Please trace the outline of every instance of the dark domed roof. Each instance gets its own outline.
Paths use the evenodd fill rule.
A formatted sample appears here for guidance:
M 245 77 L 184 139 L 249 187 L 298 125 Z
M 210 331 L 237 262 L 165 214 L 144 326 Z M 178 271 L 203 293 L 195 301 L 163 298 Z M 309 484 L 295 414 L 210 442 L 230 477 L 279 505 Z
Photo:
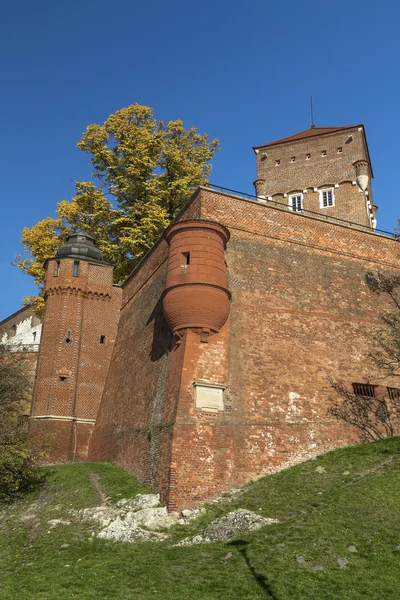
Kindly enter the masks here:
M 78 233 L 74 233 L 68 236 L 65 244 L 58 249 L 56 255 L 57 258 L 74 257 L 82 259 L 88 259 L 100 261 L 104 261 L 101 252 L 96 247 L 94 243 L 94 238 L 84 231 L 79 231 Z

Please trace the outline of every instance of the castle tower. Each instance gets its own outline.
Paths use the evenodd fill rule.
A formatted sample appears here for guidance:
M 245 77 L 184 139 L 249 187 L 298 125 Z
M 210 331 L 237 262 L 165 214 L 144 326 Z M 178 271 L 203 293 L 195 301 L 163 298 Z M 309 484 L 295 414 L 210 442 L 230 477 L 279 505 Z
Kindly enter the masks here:
M 164 314 L 173 333 L 179 336 L 186 330 L 190 329 L 201 336 L 201 341 L 207 341 L 209 336 L 219 332 L 229 316 L 230 302 L 224 253 L 230 234 L 224 226 L 214 222 L 197 220 L 181 222 L 173 225 L 166 230 L 164 237 L 169 245 L 168 267 L 166 289 L 163 301 Z
M 321 214 L 328 218 L 332 217 L 373 229 L 376 227 L 376 207 L 373 201 L 371 181 L 373 177 L 364 125 L 341 127 L 315 127 L 272 143 L 254 147 L 257 164 L 256 195 L 265 202 L 274 202 L 282 208 L 287 207 L 290 211 Z
M 38 361 L 31 414 L 31 432 L 35 439 L 40 440 L 50 460 L 82 460 L 86 458 L 89 439 L 95 422 L 114 343 L 120 304 L 120 289 L 112 284 L 113 266 L 105 262 L 100 251 L 95 247 L 93 238 L 84 231 L 68 236 L 67 243 L 59 248 L 55 258 L 47 260 L 44 293 L 46 299 L 41 343 Z

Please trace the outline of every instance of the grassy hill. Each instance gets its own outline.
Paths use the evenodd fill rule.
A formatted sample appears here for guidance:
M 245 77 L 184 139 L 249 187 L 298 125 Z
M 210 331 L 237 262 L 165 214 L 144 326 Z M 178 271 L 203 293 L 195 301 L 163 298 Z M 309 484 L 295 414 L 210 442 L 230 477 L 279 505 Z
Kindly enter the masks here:
M 237 499 L 209 506 L 206 514 L 200 520 L 189 525 L 173 527 L 170 540 L 133 545 L 102 540 L 92 536 L 93 524 L 71 520 L 69 510 L 99 505 L 104 494 L 113 502 L 146 491 L 136 480 L 117 467 L 105 464 L 75 464 L 48 468 L 47 484 L 42 490 L 0 511 L 0 600 L 99 600 L 163 599 L 218 600 L 232 599 L 317 600 L 400 599 L 400 593 L 400 523 L 400 437 L 336 451 L 249 484 Z M 187 547 L 171 547 L 181 539 L 201 532 L 210 521 L 239 507 L 249 509 L 267 517 L 277 518 L 281 522 L 241 536 L 240 540 Z M 50 528 L 49 521 L 55 519 L 70 520 L 71 524 Z

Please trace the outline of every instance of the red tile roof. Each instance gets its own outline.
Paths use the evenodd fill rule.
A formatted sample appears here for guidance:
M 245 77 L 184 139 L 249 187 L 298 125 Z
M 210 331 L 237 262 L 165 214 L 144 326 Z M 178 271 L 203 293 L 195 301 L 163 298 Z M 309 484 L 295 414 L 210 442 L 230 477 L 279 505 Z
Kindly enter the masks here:
M 276 141 L 266 144 L 258 146 L 254 146 L 253 149 L 262 148 L 285 142 L 294 141 L 301 139 L 322 135 L 327 133 L 331 133 L 344 130 L 353 129 L 357 127 L 363 127 L 362 123 L 361 125 L 357 125 L 340 127 L 314 127 L 303 131 L 298 133 Z

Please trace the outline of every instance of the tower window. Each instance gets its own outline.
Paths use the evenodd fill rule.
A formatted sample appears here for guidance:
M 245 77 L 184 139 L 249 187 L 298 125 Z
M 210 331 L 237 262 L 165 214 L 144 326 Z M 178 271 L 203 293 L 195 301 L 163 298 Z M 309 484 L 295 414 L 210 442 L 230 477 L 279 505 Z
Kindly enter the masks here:
M 334 206 L 335 203 L 334 198 L 334 191 L 335 190 L 331 189 L 320 190 L 320 207 L 322 208 L 326 208 Z
M 289 198 L 289 209 L 294 212 L 302 212 L 303 210 L 303 194 L 298 194 L 294 195 L 290 195 Z
M 327 155 L 326 149 L 325 151 L 324 149 L 321 153 L 322 158 L 323 157 L 326 157 Z
M 311 158 L 311 154 L 307 153 L 309 154 L 306 154 L 306 160 L 310 160 Z
M 342 153 L 343 149 L 342 151 L 342 147 L 338 147 L 337 149 L 337 153 L 339 154 Z
M 190 252 L 182 252 L 181 259 L 181 266 L 186 266 L 190 265 Z
M 60 381 L 64 382 L 68 381 L 68 378 L 65 376 L 60 376 Z
M 278 159 L 275 161 L 275 165 L 278 166 L 280 165 L 280 159 Z
M 292 155 L 290 163 L 291 162 L 292 163 L 296 162 L 296 158 L 297 157 L 293 156 Z
M 65 343 L 70 344 L 72 341 L 72 334 L 71 330 L 68 329 L 66 333 L 65 342 Z
M 60 261 L 56 261 L 54 276 L 59 276 L 60 272 Z
M 72 273 L 74 277 L 78 277 L 79 273 L 79 261 L 74 261 L 73 268 L 73 273 Z
M 105 342 L 105 338 L 106 336 L 104 335 L 100 335 L 100 344 L 104 344 Z

